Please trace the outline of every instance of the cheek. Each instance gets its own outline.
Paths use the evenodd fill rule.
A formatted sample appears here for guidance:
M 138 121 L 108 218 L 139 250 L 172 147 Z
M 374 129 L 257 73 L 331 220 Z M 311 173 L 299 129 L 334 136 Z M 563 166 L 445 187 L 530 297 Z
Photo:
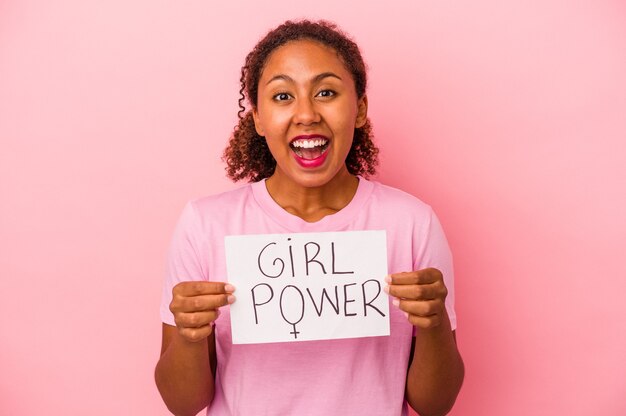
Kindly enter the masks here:
M 259 108 L 259 119 L 265 130 L 266 136 L 276 134 L 284 131 L 288 127 L 289 115 L 284 112 L 279 111 L 263 112 Z
M 356 122 L 356 113 L 355 109 L 349 108 L 351 109 L 346 110 L 348 116 L 341 117 L 336 119 L 335 125 L 338 131 L 341 131 L 344 136 L 348 139 L 352 139 Z

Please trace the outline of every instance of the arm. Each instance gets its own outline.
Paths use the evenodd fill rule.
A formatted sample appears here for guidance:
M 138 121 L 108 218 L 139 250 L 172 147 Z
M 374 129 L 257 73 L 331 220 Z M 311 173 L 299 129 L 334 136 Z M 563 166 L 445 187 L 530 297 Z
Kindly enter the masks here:
M 218 308 L 234 301 L 232 286 L 214 282 L 182 282 L 173 289 L 173 299 L 170 305 L 177 327 L 163 324 L 163 336 L 161 354 L 155 370 L 155 380 L 160 393 L 168 409 L 176 416 L 194 416 L 201 410 L 211 404 L 214 392 L 214 376 L 216 364 L 215 341 L 212 324 L 219 315 Z
M 456 339 L 454 331 L 450 331 L 448 320 L 447 328 L 437 328 L 419 331 L 413 343 L 412 350 L 413 359 L 410 364 L 407 379 L 406 398 L 411 407 L 421 416 L 436 415 L 445 415 L 450 411 L 460 390 L 464 376 L 464 366 L 456 345 Z
M 427 269 L 414 272 L 393 274 L 388 278 L 388 293 L 396 298 L 393 303 L 405 312 L 410 323 L 418 328 L 412 349 L 412 356 L 407 374 L 406 391 L 406 400 L 415 411 L 422 416 L 439 416 L 447 414 L 452 407 L 460 390 L 464 376 L 464 366 L 457 348 L 455 334 L 452 330 L 445 306 L 445 298 L 447 293 L 441 273 L 435 269 Z
M 161 355 L 156 367 L 155 374 L 156 384 L 163 399 L 168 408 L 173 414 L 178 416 L 195 415 L 201 410 L 210 404 L 213 396 L 214 386 L 214 381 L 210 362 L 215 360 L 214 334 L 198 342 L 191 342 L 180 336 L 176 327 L 163 324 L 162 335 L 162 348 Z

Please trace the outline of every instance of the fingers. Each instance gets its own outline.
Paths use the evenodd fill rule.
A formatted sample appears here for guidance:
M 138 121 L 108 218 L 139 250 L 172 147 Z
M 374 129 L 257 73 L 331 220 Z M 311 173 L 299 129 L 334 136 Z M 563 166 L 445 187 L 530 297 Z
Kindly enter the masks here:
M 181 282 L 173 288 L 170 308 L 180 335 L 188 341 L 197 342 L 209 336 L 213 329 L 212 323 L 219 317 L 219 308 L 234 302 L 236 297 L 232 294 L 236 289 L 228 283 L 220 282 L 193 281 L 191 282 Z
M 423 317 L 427 317 L 431 316 L 436 315 L 442 312 L 445 305 L 442 301 L 438 300 L 426 301 L 410 301 L 394 299 L 393 304 L 401 310 L 411 315 Z
M 443 277 L 440 271 L 436 269 L 431 268 L 412 272 L 406 272 L 389 275 L 385 279 L 389 285 L 384 290 L 392 296 L 405 299 L 422 300 L 432 300 L 446 297 L 448 292 L 443 281 Z
M 195 281 L 188 281 L 177 284 L 173 289 L 174 296 L 178 295 L 186 297 L 195 296 L 216 294 L 231 293 L 236 289 L 230 284 L 223 282 Z
M 197 342 L 201 341 L 211 335 L 213 328 L 211 325 L 207 325 L 199 328 L 184 328 L 178 327 L 179 334 L 188 341 L 193 342 Z
M 192 281 L 194 282 L 181 282 L 174 287 L 172 301 L 170 305 L 170 309 L 173 313 L 180 312 L 193 312 L 213 310 L 234 302 L 235 298 L 232 294 L 235 289 L 232 285 L 222 282 Z
M 398 298 L 417 300 L 431 300 L 439 298 L 443 295 L 445 298 L 445 288 L 435 284 L 430 284 L 428 285 L 390 285 L 385 288 L 385 290 L 389 295 Z
M 216 294 L 214 295 L 205 295 L 189 297 L 174 296 L 170 305 L 170 309 L 173 313 L 180 312 L 197 312 L 215 310 L 221 307 L 234 302 L 235 298 L 232 294 Z
M 432 268 L 429 268 L 416 271 L 396 273 L 388 276 L 390 284 L 399 285 L 428 284 L 443 280 L 443 275 L 438 269 Z
M 180 313 L 175 315 L 175 322 L 178 327 L 191 328 L 200 328 L 210 324 L 218 318 L 219 314 L 219 310 L 212 310 L 212 311 L 189 313 Z
M 428 329 L 433 328 L 441 324 L 441 319 L 440 315 L 435 315 L 427 317 L 422 317 L 414 315 L 408 315 L 408 321 L 414 326 L 424 329 Z
M 426 329 L 440 325 L 445 314 L 445 299 L 448 292 L 443 280 L 443 276 L 439 270 L 431 268 L 416 271 L 391 274 L 385 278 L 388 285 L 384 289 L 393 299 L 392 303 L 404 312 L 411 325 Z
M 394 299 L 392 303 L 402 311 L 403 311 L 409 322 L 414 326 L 426 329 L 433 328 L 441 324 L 445 311 L 445 305 L 444 301 L 440 299 L 428 301 L 424 301 L 404 300 Z

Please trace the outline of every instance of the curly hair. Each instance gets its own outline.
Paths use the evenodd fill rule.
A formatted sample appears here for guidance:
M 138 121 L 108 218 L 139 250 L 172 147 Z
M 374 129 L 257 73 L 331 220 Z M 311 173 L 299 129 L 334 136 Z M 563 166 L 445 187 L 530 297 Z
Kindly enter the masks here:
M 288 42 L 298 40 L 310 40 L 318 42 L 335 50 L 353 77 L 358 98 L 363 97 L 366 91 L 367 81 L 366 66 L 357 45 L 334 24 L 323 20 L 317 21 L 302 20 L 300 21 L 287 21 L 269 32 L 253 49 L 246 57 L 244 66 L 241 68 L 239 108 L 238 115 L 239 121 L 223 154 L 223 159 L 226 163 L 227 176 L 234 181 L 245 179 L 254 182 L 270 177 L 275 169 L 276 163 L 266 143 L 265 139 L 256 132 L 251 109 L 247 111 L 244 103 L 246 97 L 252 108 L 256 108 L 258 96 L 258 83 L 268 58 L 274 50 Z M 367 177 L 375 173 L 378 162 L 378 149 L 372 140 L 370 120 L 368 118 L 361 128 L 355 128 L 353 142 L 346 160 L 347 170 L 354 175 L 361 175 Z

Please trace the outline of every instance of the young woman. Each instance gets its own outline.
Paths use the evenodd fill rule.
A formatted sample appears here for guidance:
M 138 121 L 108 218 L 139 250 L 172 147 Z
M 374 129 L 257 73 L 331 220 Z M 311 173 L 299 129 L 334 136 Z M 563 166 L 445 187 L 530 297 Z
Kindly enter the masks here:
M 176 415 L 194 415 L 208 405 L 207 415 L 407 415 L 407 403 L 421 415 L 445 415 L 451 408 L 461 387 L 465 370 L 454 337 L 453 281 L 451 257 L 441 226 L 429 206 L 410 195 L 364 178 L 375 171 L 378 150 L 372 142 L 367 114 L 366 69 L 357 45 L 331 23 L 290 20 L 268 33 L 247 56 L 241 77 L 240 121 L 225 152 L 228 174 L 233 180 L 249 179 L 252 183 L 236 190 L 190 202 L 183 211 L 172 242 L 162 308 L 163 331 L 162 352 L 156 368 L 156 383 L 168 408 Z M 389 285 L 391 336 L 265 344 L 232 344 L 228 305 L 236 301 L 236 289 L 226 282 L 224 237 L 230 235 L 365 230 L 387 230 Z M 242 104 L 246 98 L 251 107 L 248 112 Z

